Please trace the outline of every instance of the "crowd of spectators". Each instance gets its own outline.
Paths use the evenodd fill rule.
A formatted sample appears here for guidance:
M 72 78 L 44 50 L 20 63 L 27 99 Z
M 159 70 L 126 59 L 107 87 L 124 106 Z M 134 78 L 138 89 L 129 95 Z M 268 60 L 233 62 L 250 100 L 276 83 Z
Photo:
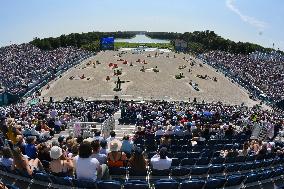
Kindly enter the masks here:
M 84 121 L 89 122 L 97 122 L 101 123 L 113 114 L 117 109 L 117 107 L 114 102 L 104 101 L 91 102 L 83 101 L 79 99 L 76 100 L 68 98 L 64 101 L 59 103 L 49 103 L 47 104 L 39 103 L 35 105 L 31 105 L 24 103 L 20 103 L 1 108 L 1 129 L 4 134 L 6 134 L 11 126 L 18 132 L 16 133 L 25 136 L 36 136 L 40 141 L 44 141 L 50 139 L 54 134 L 64 130 L 68 122 L 72 120 Z M 8 119 L 4 118 L 8 117 Z
M 80 59 L 85 58 L 90 54 L 90 52 L 80 49 L 74 47 L 58 48 L 54 50 L 50 51 L 44 51 L 30 44 L 13 45 L 14 44 L 9 46 L 3 47 L 0 48 L 0 82 L 1 87 L 5 87 L 6 91 L 15 94 L 20 94 L 25 92 L 32 87 L 44 81 L 53 78 L 56 73 L 62 69 L 66 67 L 75 61 Z
M 283 118 L 276 112 L 261 109 L 257 107 L 250 108 L 243 106 L 231 106 L 220 103 L 203 104 L 184 102 L 175 102 L 155 101 L 140 103 L 131 102 L 101 101 L 88 102 L 81 100 L 67 99 L 63 102 L 29 106 L 21 104 L 9 106 L 1 111 L 1 131 L 10 141 L 5 140 L 2 144 L 0 164 L 14 170 L 32 175 L 39 171 L 44 171 L 58 177 L 75 177 L 79 179 L 92 181 L 104 179 L 109 179 L 114 168 L 128 167 L 130 175 L 140 176 L 147 175 L 149 168 L 154 172 L 159 171 L 168 172 L 173 165 L 173 157 L 178 157 L 177 154 L 193 152 L 203 153 L 209 153 L 207 159 L 213 156 L 224 158 L 246 156 L 255 156 L 260 157 L 272 154 L 283 157 L 284 149 L 280 142 L 276 140 L 279 132 L 283 129 Z M 84 121 L 102 121 L 113 114 L 121 107 L 120 124 L 136 124 L 136 130 L 133 136 L 126 135 L 120 140 L 114 131 L 110 131 L 110 136 L 105 138 L 99 129 L 95 130 L 92 136 L 85 139 L 80 136 L 61 136 L 52 142 L 46 142 L 58 131 L 64 130 L 68 122 L 75 118 Z M 264 139 L 252 138 L 253 126 L 258 123 L 266 123 L 268 134 Z M 217 148 L 218 144 L 209 152 L 209 141 L 226 141 L 226 149 L 222 143 L 221 148 Z M 31 129 L 35 132 L 26 134 L 26 131 Z M 11 131 L 15 138 L 11 137 Z
M 141 104 L 137 103 L 126 103 L 121 107 L 122 111 L 122 115 L 119 121 L 123 124 L 135 124 L 139 127 L 135 137 L 139 137 L 140 133 L 156 133 L 154 134 L 159 136 L 172 135 L 182 136 L 189 135 L 193 138 L 198 138 L 202 140 L 208 140 L 211 138 L 221 138 L 230 136 L 239 132 L 245 132 L 245 134 L 250 136 L 255 123 L 260 123 L 266 125 L 270 132 L 268 136 L 272 139 L 274 138 L 283 124 L 283 118 L 280 114 L 266 110 L 263 110 L 258 107 L 249 108 L 245 106 L 235 106 L 225 105 L 221 103 L 207 104 L 198 104 L 186 102 L 150 102 Z M 141 132 L 141 125 L 145 129 Z M 212 128 L 220 128 L 217 130 L 212 130 Z
M 246 88 L 254 95 L 259 97 L 266 98 L 266 100 L 278 101 L 284 98 L 284 87 L 280 87 L 284 85 L 284 56 L 276 52 L 267 53 L 263 53 L 257 52 L 249 54 L 251 55 L 233 54 L 222 51 L 211 51 L 198 56 L 203 60 L 214 67 L 223 71 L 227 75 Z
M 275 111 L 264 110 L 257 106 L 251 108 L 244 106 L 225 105 L 221 103 L 203 103 L 152 101 L 142 103 L 111 101 L 85 101 L 81 99 L 66 98 L 63 102 L 40 103 L 32 105 L 20 103 L 1 108 L 0 113 L 0 155 L 0 166 L 31 176 L 38 172 L 47 172 L 57 177 L 69 177 L 84 180 L 93 181 L 110 178 L 116 168 L 128 167 L 129 175 L 140 176 L 146 176 L 150 171 L 164 175 L 169 174 L 171 168 L 176 166 L 176 158 L 181 160 L 178 166 L 183 165 L 182 161 L 192 153 L 201 154 L 193 160 L 197 164 L 205 155 L 208 161 L 206 165 L 213 162 L 213 158 L 262 157 L 267 157 L 271 155 L 284 158 L 284 146 L 281 141 L 284 131 L 284 116 Z M 43 51 L 30 44 L 20 44 L 0 48 L 0 80 L 7 91 L 16 94 L 24 92 L 30 87 L 45 80 L 74 61 L 88 56 L 89 52 L 72 47 L 61 48 L 51 51 Z M 211 51 L 199 57 L 214 67 L 220 69 L 251 91 L 255 95 L 266 95 L 269 99 L 276 100 L 283 99 L 284 90 L 282 86 L 284 82 L 283 56 L 277 53 L 265 54 L 256 52 L 249 55 L 237 55 L 219 51 Z M 136 129 L 133 135 L 124 135 L 121 141 L 116 135 L 115 131 L 110 131 L 110 137 L 104 137 L 99 129 L 94 130 L 93 136 L 86 138 L 72 135 L 53 138 L 55 134 L 65 130 L 68 124 L 73 121 L 94 122 L 101 123 L 111 116 L 121 108 L 121 117 L 118 124 L 136 125 Z M 253 133 L 256 125 L 265 126 L 266 134 L 260 138 Z
M 48 143 L 53 137 L 55 133 L 65 130 L 67 123 L 73 120 L 94 122 L 102 122 L 113 114 L 117 109 L 116 103 L 108 101 L 87 102 L 80 99 L 74 99 L 68 98 L 62 103 L 39 104 L 30 106 L 26 104 L 21 104 L 11 105 L 1 109 L 1 151 L 2 156 L 0 160 L 1 165 L 32 175 L 35 171 L 49 169 L 57 176 L 72 175 L 74 166 L 73 161 L 69 161 L 68 157 L 72 157 L 81 153 L 84 159 L 90 156 L 89 152 L 94 149 L 93 156 L 98 158 L 101 163 L 106 163 L 104 156 L 96 155 L 100 149 L 100 145 L 92 144 L 92 146 L 84 144 L 79 148 L 78 144 L 82 143 L 82 138 L 75 139 L 71 137 L 67 138 L 63 141 L 62 137 L 58 137 L 58 143 Z M 96 176 L 96 172 L 85 167 L 85 163 L 79 158 L 77 162 L 80 164 L 81 171 L 77 168 L 78 175 L 92 173 L 92 176 Z M 95 171 L 98 165 L 95 165 L 94 169 Z M 86 169 L 91 171 L 86 173 Z M 63 153 L 61 148 L 65 149 Z M 91 162 L 97 163 L 96 160 Z M 106 148 L 103 143 L 101 145 Z M 48 167 L 46 163 L 48 161 Z

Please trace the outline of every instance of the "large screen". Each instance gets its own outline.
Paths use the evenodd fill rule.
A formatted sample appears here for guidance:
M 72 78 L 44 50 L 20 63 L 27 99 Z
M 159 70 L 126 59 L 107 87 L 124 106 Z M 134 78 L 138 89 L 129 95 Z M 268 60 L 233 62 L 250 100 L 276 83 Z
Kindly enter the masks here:
M 175 41 L 175 50 L 180 51 L 186 51 L 187 49 L 187 42 L 183 40 L 177 39 Z
M 101 38 L 101 49 L 104 50 L 114 50 L 114 37 L 103 37 L 105 38 Z

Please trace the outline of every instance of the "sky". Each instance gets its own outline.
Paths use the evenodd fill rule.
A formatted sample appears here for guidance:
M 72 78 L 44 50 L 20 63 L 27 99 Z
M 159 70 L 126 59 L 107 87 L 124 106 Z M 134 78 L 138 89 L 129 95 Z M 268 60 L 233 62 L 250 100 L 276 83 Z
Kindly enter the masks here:
M 89 32 L 90 31 L 146 31 L 185 32 L 211 30 L 224 38 L 236 41 L 250 42 L 262 45 L 266 47 L 273 47 L 273 42 L 276 49 L 284 50 L 284 0 L 0 0 L 0 46 L 3 46 L 16 43 L 17 44 L 31 41 L 33 38 L 56 37 L 62 34 Z

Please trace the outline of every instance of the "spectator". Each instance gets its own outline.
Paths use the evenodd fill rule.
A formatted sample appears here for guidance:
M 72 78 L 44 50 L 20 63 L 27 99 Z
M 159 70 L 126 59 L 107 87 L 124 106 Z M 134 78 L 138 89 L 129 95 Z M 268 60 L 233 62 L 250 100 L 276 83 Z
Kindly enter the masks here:
M 116 131 L 111 131 L 110 134 L 110 138 L 109 136 L 106 140 L 108 144 L 109 143 L 114 140 L 115 140 L 116 133 L 114 132 Z
M 232 126 L 230 123 L 229 127 L 225 130 L 225 137 L 230 139 L 230 137 L 231 139 L 234 133 L 234 131 Z
M 164 135 L 160 140 L 160 148 L 164 147 L 169 148 L 171 145 L 171 140 L 169 135 Z
M 107 162 L 107 158 L 106 154 L 101 154 L 100 151 L 100 145 L 99 141 L 95 141 L 97 140 L 91 142 L 93 153 L 91 156 L 92 158 L 96 158 L 99 161 L 100 165 L 108 163 Z
M 17 147 L 12 150 L 13 158 L 12 170 L 17 169 L 15 170 L 23 171 L 29 174 L 30 175 L 32 175 L 34 171 L 39 169 L 43 169 L 43 167 L 39 159 L 37 158 L 28 160 L 28 159 L 23 156 L 20 150 L 21 149 Z
M 128 158 L 130 156 L 133 149 L 133 145 L 132 141 L 128 140 L 130 139 L 129 136 L 130 135 L 125 135 L 122 140 L 122 142 L 121 151 L 125 153 Z
M 79 147 L 79 156 L 77 156 L 74 158 L 76 173 L 78 179 L 85 179 L 89 180 L 96 181 L 98 177 L 100 177 L 102 174 L 102 169 L 99 162 L 96 158 L 93 158 L 91 157 L 92 153 L 92 148 L 90 143 L 86 141 L 84 142 L 82 142 Z
M 243 149 L 241 150 L 239 150 L 239 156 L 247 156 L 249 152 L 249 146 L 248 142 L 245 142 L 243 145 Z
M 268 154 L 267 145 L 266 141 L 265 143 L 262 144 L 261 148 L 257 153 L 258 156 L 261 157 L 265 157 L 266 154 Z
M 10 168 L 12 167 L 13 161 L 11 151 L 9 147 L 3 147 L 2 152 L 2 157 L 0 159 L 0 165 L 2 165 L 6 167 Z
M 179 126 L 174 132 L 174 135 L 181 137 L 185 136 L 184 135 L 184 130 L 183 126 Z
M 63 127 L 63 125 L 57 116 L 55 119 L 54 125 L 55 123 L 54 129 L 56 133 L 61 133 L 59 132 L 63 130 L 63 129 L 62 125 Z
M 133 151 L 129 160 L 127 166 L 130 167 L 131 171 L 135 173 L 135 172 L 138 173 L 143 173 L 147 171 L 147 162 L 143 154 L 143 152 L 141 148 L 139 147 L 135 147 Z
M 168 158 L 167 155 L 167 148 L 164 147 L 160 149 L 158 154 L 154 155 L 151 159 L 151 164 L 153 168 L 153 169 L 158 170 L 166 170 L 170 168 L 171 167 L 172 159 Z
M 38 146 L 38 158 L 41 162 L 46 161 L 50 162 L 51 160 L 49 152 L 50 150 L 49 144 L 48 146 L 46 143 L 40 143 Z
M 100 154 L 104 154 L 107 155 L 108 153 L 107 146 L 107 142 L 104 140 L 103 139 L 100 143 L 101 149 L 100 150 Z
M 127 158 L 125 153 L 120 151 L 120 147 L 118 142 L 116 141 L 114 141 L 110 143 L 110 151 L 107 156 L 107 165 L 110 167 L 121 167 L 125 166 L 125 161 L 126 163 Z
M 134 138 L 138 139 L 139 138 L 144 138 L 145 136 L 145 132 L 140 125 L 139 127 L 138 125 L 137 130 L 135 134 Z
M 64 141 L 65 137 L 61 135 L 61 136 L 58 137 L 58 143 L 59 145 L 58 146 L 62 147 L 66 144 L 65 143 Z
M 52 160 L 50 163 L 49 168 L 50 171 L 53 175 L 61 177 L 70 176 L 74 175 L 73 174 L 73 170 L 74 166 L 72 160 L 64 156 L 64 155 L 61 148 L 57 146 L 53 146 L 50 150 L 50 156 Z
M 104 139 L 101 135 L 101 130 L 100 132 L 99 130 L 95 132 L 94 140 L 98 140 L 100 142 Z
M 28 157 L 32 159 L 35 159 L 37 156 L 37 149 L 35 145 L 36 137 L 32 136 L 28 136 L 26 140 L 27 144 L 25 148 L 25 152 Z
M 17 141 L 18 141 L 16 145 L 17 146 L 20 148 L 23 155 L 26 155 L 25 151 L 26 145 L 26 144 L 22 135 L 18 135 L 17 137 Z
M 74 138 L 70 137 L 67 137 L 66 140 L 66 153 L 72 153 L 72 150 L 73 146 L 77 145 L 77 144 Z
M 158 130 L 155 132 L 155 136 L 163 136 L 164 134 L 164 130 L 163 132 L 162 126 L 158 126 Z

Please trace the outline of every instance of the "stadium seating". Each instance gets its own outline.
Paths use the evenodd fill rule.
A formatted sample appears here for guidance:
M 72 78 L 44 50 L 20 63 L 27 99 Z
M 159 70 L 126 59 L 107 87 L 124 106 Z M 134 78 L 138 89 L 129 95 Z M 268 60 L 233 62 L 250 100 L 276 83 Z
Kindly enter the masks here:
M 51 177 L 52 183 L 60 185 L 63 185 L 72 187 L 73 185 L 73 183 L 74 179 L 70 177 L 59 177 L 51 175 Z
M 203 188 L 204 184 L 205 186 L 205 181 L 203 180 L 199 180 L 195 179 L 197 180 L 186 180 L 182 182 L 181 181 L 180 188 L 181 189 L 190 189 L 188 188 L 193 189 L 198 189 Z
M 96 181 L 92 181 L 83 179 L 75 179 L 74 181 L 74 185 L 77 187 L 84 188 L 88 188 L 92 189 L 90 188 L 95 188 L 97 187 L 97 183 Z
M 163 179 L 156 181 L 154 184 L 155 189 L 178 189 L 179 187 L 179 182 L 176 181 L 171 179 Z
M 51 186 L 57 188 L 63 187 L 68 188 L 76 187 L 81 188 L 122 189 L 120 188 L 128 189 L 132 188 L 143 189 L 154 188 L 158 189 L 162 188 L 171 189 L 201 188 L 206 189 L 229 187 L 233 186 L 238 187 L 247 188 L 255 186 L 262 186 L 262 184 L 274 184 L 274 180 L 281 187 L 281 183 L 279 177 L 282 178 L 284 171 L 282 167 L 284 160 L 283 155 L 274 153 L 268 153 L 265 155 L 258 155 L 236 156 L 232 157 L 223 155 L 225 150 L 241 150 L 247 139 L 240 135 L 233 136 L 228 139 L 224 138 L 222 139 L 214 138 L 195 145 L 190 142 L 194 142 L 190 136 L 189 138 L 173 135 L 171 137 L 171 144 L 168 145 L 167 156 L 172 158 L 172 163 L 170 169 L 162 170 L 155 170 L 149 165 L 145 171 L 141 171 L 133 170 L 128 167 L 109 167 L 110 180 L 102 180 L 94 181 L 78 179 L 75 176 L 71 177 L 58 177 L 46 172 L 36 172 L 32 175 L 28 175 L 25 171 L 10 170 L 0 164 L 0 174 L 5 173 L 12 175 L 16 175 L 24 179 L 32 180 L 32 183 L 42 182 L 47 186 Z M 149 134 L 149 138 L 145 137 L 134 137 L 134 143 L 142 149 L 148 160 L 155 155 L 159 149 L 160 137 Z M 44 167 L 49 167 L 49 161 L 42 161 Z M 136 121 L 134 116 L 132 121 Z M 276 145 L 281 146 L 281 143 Z
M 146 181 L 136 180 L 132 180 L 130 181 L 126 181 L 128 182 L 124 183 L 124 189 L 149 189 L 149 185 Z
M 98 181 L 97 184 L 98 189 L 121 189 L 121 183 L 118 181 L 111 180 L 109 181 L 105 180 L 103 181 Z

